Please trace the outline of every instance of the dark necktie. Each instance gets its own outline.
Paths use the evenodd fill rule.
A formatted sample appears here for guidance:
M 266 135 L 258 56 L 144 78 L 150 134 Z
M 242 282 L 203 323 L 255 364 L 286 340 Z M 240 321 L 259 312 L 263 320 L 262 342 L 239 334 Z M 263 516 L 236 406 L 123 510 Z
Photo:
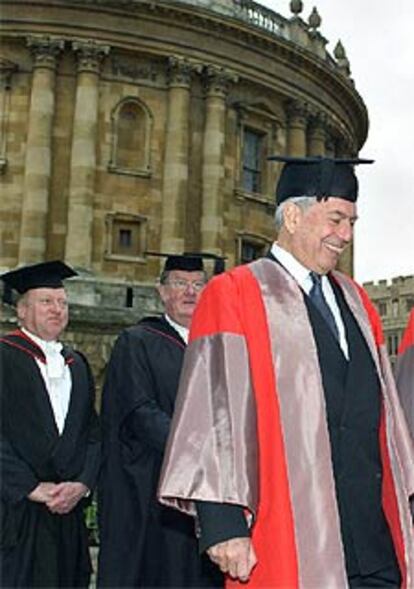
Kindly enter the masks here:
M 312 287 L 309 293 L 309 297 L 314 305 L 318 310 L 328 325 L 330 329 L 337 341 L 339 341 L 339 334 L 338 330 L 337 325 L 332 312 L 327 302 L 323 293 L 321 280 L 322 278 L 320 275 L 314 272 L 310 272 L 310 276 L 312 280 Z

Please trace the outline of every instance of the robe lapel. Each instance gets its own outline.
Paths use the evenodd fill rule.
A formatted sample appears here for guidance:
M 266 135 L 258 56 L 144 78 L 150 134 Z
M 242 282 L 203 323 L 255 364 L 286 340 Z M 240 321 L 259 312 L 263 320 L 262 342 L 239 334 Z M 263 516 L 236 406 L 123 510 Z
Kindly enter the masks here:
M 338 286 L 340 287 L 346 302 L 350 309 L 358 325 L 367 344 L 373 359 L 379 376 L 382 374 L 380 362 L 377 348 L 367 313 L 364 311 L 362 302 L 358 295 L 358 293 L 349 279 L 341 273 L 335 271 L 332 272 L 332 276 Z
M 317 348 L 302 291 L 293 277 L 278 264 L 272 264 L 267 258 L 251 263 L 250 268 L 259 283 L 268 320 L 276 386 L 276 394 L 280 409 L 292 505 L 299 570 L 299 587 L 321 587 L 321 579 L 325 579 L 325 587 L 345 588 L 347 584 L 344 558 L 332 465 L 331 447 L 326 419 L 326 404 L 319 364 Z M 298 437 L 305 442 L 298 444 Z
M 59 435 L 45 382 L 37 362 L 38 361 L 46 365 L 46 359 L 43 352 L 40 347 L 23 332 L 19 329 L 1 339 L 3 342 L 25 353 L 29 358 L 33 366 L 32 375 L 33 373 L 33 388 L 34 394 L 32 400 L 39 415 L 39 422 L 47 436 L 55 440 Z

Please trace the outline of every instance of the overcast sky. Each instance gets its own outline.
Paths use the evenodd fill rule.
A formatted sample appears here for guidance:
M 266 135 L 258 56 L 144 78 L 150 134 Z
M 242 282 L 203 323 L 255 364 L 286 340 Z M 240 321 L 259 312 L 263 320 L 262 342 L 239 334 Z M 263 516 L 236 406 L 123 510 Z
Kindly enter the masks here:
M 368 140 L 359 155 L 377 160 L 372 166 L 362 166 L 357 170 L 360 181 L 360 197 L 358 203 L 358 220 L 355 238 L 355 276 L 361 282 L 414 274 L 414 24 L 414 2 L 410 0 L 398 0 L 394 4 L 381 0 L 304 0 L 304 9 L 301 15 L 306 21 L 315 4 L 322 19 L 320 33 L 330 41 L 327 47 L 332 54 L 338 38 L 342 41 L 350 61 L 352 78 L 368 109 L 370 122 Z M 290 17 L 289 0 L 259 0 L 262 4 L 271 8 L 286 17 Z

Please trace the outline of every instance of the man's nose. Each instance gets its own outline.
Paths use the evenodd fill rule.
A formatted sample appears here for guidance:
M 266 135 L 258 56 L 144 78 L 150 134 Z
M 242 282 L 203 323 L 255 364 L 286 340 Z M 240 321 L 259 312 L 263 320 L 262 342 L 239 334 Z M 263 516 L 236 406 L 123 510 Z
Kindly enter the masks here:
M 60 302 L 58 301 L 53 301 L 51 304 L 51 306 L 52 310 L 56 313 L 60 313 L 62 312 L 64 308 Z
M 340 225 L 338 230 L 338 234 L 341 239 L 346 242 L 350 242 L 352 240 L 353 236 L 354 228 L 353 224 L 349 221 L 344 220 Z
M 186 285 L 185 292 L 190 292 L 195 294 L 197 292 L 195 287 L 193 283 L 189 282 Z

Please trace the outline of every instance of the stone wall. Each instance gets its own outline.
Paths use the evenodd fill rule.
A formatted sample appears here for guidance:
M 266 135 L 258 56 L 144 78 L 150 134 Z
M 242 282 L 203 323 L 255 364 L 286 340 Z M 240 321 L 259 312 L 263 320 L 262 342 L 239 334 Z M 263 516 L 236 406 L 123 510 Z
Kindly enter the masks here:
M 262 249 L 274 240 L 274 188 L 281 166 L 265 159 L 273 153 L 295 155 L 356 155 L 366 139 L 368 123 L 366 108 L 344 66 L 344 50 L 331 57 L 319 32 L 320 18 L 314 14 L 306 23 L 300 16 L 300 4 L 287 19 L 251 0 L 125 1 L 56 0 L 52 2 L 3 0 L 1 13 L 0 90 L 2 149 L 0 156 L 0 239 L 0 271 L 21 264 L 59 258 L 100 278 L 144 283 L 153 282 L 159 271 L 159 262 L 147 255 L 147 251 L 203 250 L 226 255 L 229 267 L 241 261 L 242 242 L 257 243 Z M 260 139 L 258 170 L 261 178 L 259 189 L 247 189 L 244 178 L 244 141 L 246 130 L 253 130 Z M 352 274 L 352 255 L 341 261 L 341 267 Z
M 391 280 L 387 280 L 383 279 L 378 281 L 364 283 L 364 287 L 367 291 L 371 299 L 375 304 L 381 316 L 389 354 L 394 362 L 402 335 L 407 324 L 409 314 L 414 305 L 414 275 L 396 277 Z

